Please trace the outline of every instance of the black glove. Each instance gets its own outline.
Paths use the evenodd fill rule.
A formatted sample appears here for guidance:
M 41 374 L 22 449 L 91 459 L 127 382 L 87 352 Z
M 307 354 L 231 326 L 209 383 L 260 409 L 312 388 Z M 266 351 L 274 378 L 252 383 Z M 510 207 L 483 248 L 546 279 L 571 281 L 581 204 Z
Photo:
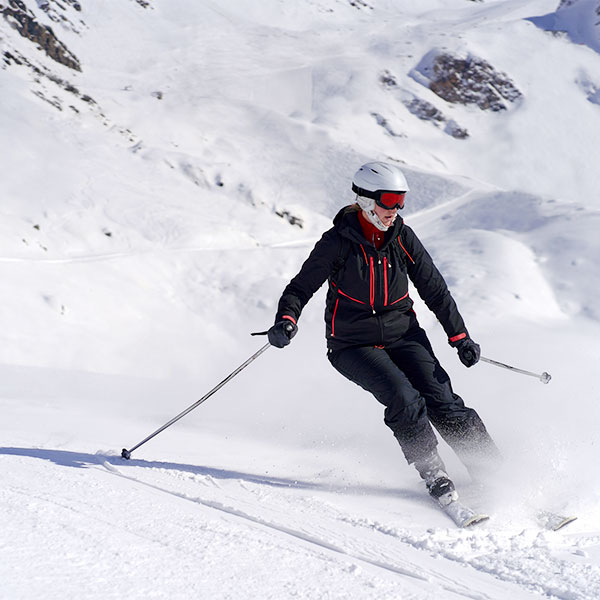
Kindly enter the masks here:
M 480 346 L 470 338 L 466 337 L 453 344 L 456 347 L 460 361 L 467 367 L 470 367 L 476 364 L 480 358 Z
M 299 329 L 296 324 L 289 320 L 285 319 L 277 322 L 267 331 L 268 340 L 270 344 L 278 348 L 282 348 L 288 345 Z

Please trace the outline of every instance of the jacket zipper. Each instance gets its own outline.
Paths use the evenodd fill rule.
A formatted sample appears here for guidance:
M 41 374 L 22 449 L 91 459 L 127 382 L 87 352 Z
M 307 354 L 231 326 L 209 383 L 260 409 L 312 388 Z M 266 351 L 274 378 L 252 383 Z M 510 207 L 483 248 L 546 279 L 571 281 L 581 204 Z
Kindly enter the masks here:
M 409 296 L 409 295 L 408 291 L 405 295 L 398 299 L 392 302 L 391 305 L 393 305 L 403 300 Z
M 373 314 L 377 314 L 374 308 L 375 294 L 375 280 L 374 265 L 374 261 L 373 257 L 370 257 L 369 265 L 370 271 L 370 303 L 372 310 Z
M 359 245 L 361 249 L 369 270 L 369 302 L 373 315 L 377 314 L 375 309 L 376 289 L 376 272 L 374 258 L 373 256 L 368 256 L 362 244 Z M 377 253 L 378 259 L 378 265 L 383 265 L 383 276 L 382 280 L 383 294 L 383 306 L 391 306 L 403 300 L 409 296 L 409 292 L 392 302 L 389 301 L 389 279 L 388 270 L 392 266 L 385 255 L 382 259 L 379 253 Z M 332 337 L 335 337 L 335 321 L 337 312 L 339 305 L 340 295 L 354 302 L 361 304 L 367 304 L 343 292 L 332 280 L 332 285 L 337 289 L 338 297 L 336 300 L 332 316 Z M 398 241 L 402 249 L 406 254 L 411 262 L 415 262 L 402 244 L 398 235 Z
M 413 264 L 416 264 L 414 260 L 410 254 L 408 252 L 402 243 L 400 236 L 398 236 L 397 239 L 400 246 L 405 253 Z
M 383 262 L 379 256 L 378 259 L 378 264 L 383 266 L 383 305 L 388 306 L 388 264 L 387 257 L 384 255 Z M 376 289 L 375 280 L 375 273 L 374 258 L 370 257 L 369 265 L 370 269 L 370 303 L 373 314 L 377 314 L 374 307 Z
M 335 320 L 338 307 L 339 303 L 339 296 L 336 300 L 336 302 L 333 313 L 332 318 L 332 337 L 335 337 Z
M 338 294 L 339 294 L 351 300 L 352 301 L 362 304 L 365 304 L 365 302 L 359 300 L 354 298 L 349 295 L 345 293 L 338 287 Z
M 362 301 L 357 299 L 342 291 L 337 284 L 333 281 L 332 280 L 331 284 L 333 287 L 337 289 L 337 293 L 353 301 L 361 304 L 365 304 L 366 303 Z
M 388 266 L 387 257 L 384 257 L 383 261 L 384 275 L 384 306 L 387 306 L 388 302 Z

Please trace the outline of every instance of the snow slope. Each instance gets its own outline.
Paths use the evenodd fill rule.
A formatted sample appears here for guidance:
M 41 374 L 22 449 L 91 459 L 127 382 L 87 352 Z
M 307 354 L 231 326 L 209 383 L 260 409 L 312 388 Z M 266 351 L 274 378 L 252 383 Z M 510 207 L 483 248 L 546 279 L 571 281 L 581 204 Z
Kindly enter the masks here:
M 594 4 L 581 0 L 558 10 L 558 0 L 422 0 L 418 2 L 315 0 L 300 4 L 236 0 L 228 3 L 154 0 L 38 2 L 0 1 L 0 166 L 0 404 L 2 408 L 0 455 L 0 598 L 409 598 L 533 598 L 594 599 L 600 597 L 600 488 L 597 477 L 599 320 L 598 165 L 600 57 L 592 37 L 575 38 L 575 20 Z M 553 377 L 550 385 L 482 363 L 466 371 L 418 297 L 416 310 L 459 394 L 480 412 L 508 460 L 500 476 L 504 489 L 487 498 L 478 494 L 460 463 L 442 443 L 441 450 L 464 497 L 494 518 L 476 529 L 460 532 L 432 504 L 383 423 L 379 405 L 333 371 L 324 358 L 322 289 L 307 306 L 292 346 L 282 352 L 271 348 L 206 403 L 123 460 L 118 456 L 203 395 L 261 347 L 265 340 L 248 335 L 271 325 L 278 296 L 340 206 L 353 200 L 348 183 L 356 167 L 369 158 L 399 161 L 411 183 L 404 219 L 419 233 L 447 279 L 472 334 L 486 356 Z M 523 96 L 496 113 L 442 100 L 415 77 L 416 66 L 431 51 L 478 57 L 509 77 Z M 3 11 L 21 6 L 36 22 L 47 26 L 81 64 L 81 72 L 58 63 L 15 29 Z M 579 515 L 564 533 L 542 531 L 532 515 L 541 506 Z M 406 106 L 415 97 L 437 109 L 446 121 L 423 121 Z M 551 13 L 570 20 L 569 36 L 552 35 Z M 450 120 L 469 132 L 464 140 L 448 134 Z
M 596 0 L 561 0 L 557 10 L 547 15 L 530 19 L 542 28 L 554 32 L 558 35 L 565 35 L 574 43 L 586 45 L 596 52 L 600 51 L 600 3 Z

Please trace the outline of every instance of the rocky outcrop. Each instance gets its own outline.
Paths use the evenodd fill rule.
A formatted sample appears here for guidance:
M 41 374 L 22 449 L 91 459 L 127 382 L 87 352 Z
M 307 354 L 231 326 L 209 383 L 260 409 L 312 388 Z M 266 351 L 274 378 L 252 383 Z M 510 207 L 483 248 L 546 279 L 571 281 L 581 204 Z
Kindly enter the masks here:
M 453 120 L 446 117 L 442 111 L 429 102 L 400 89 L 395 76 L 388 69 L 380 74 L 379 81 L 384 88 L 391 90 L 396 90 L 401 101 L 410 113 L 422 120 L 430 122 L 436 126 L 443 128 L 444 132 L 457 139 L 466 139 L 469 135 L 467 130 L 461 127 Z M 388 129 L 388 123 L 375 113 L 371 114 L 377 118 L 378 124 L 386 129 L 389 135 L 400 136 Z
M 101 122 L 105 127 L 119 134 L 130 143 L 137 143 L 139 138 L 128 128 L 119 126 L 107 116 L 100 105 L 89 95 L 81 91 L 76 83 L 81 67 L 79 61 L 54 34 L 53 30 L 36 19 L 43 10 L 44 18 L 60 23 L 61 30 L 77 34 L 77 27 L 87 28 L 85 22 L 72 18 L 81 12 L 81 6 L 77 0 L 36 0 L 37 5 L 32 11 L 23 0 L 0 0 L 0 71 L 13 70 L 23 76 L 26 72 L 31 92 L 37 98 L 61 112 L 72 112 L 78 115 L 90 115 Z M 21 44 L 18 35 L 30 40 L 32 44 Z M 44 51 L 54 62 L 47 60 L 34 46 Z M 59 68 L 58 64 L 68 67 L 71 71 Z M 2 18 L 12 27 L 13 31 L 3 23 Z
M 422 120 L 431 122 L 437 126 L 442 126 L 446 133 L 457 139 L 465 139 L 469 137 L 468 131 L 460 126 L 453 120 L 446 117 L 440 110 L 430 103 L 425 100 L 415 97 L 410 100 L 405 100 L 404 104 L 411 113 Z
M 83 106 L 98 109 L 95 100 L 86 94 L 82 94 L 74 84 L 60 77 L 43 65 L 35 64 L 15 49 L 2 52 L 2 62 L 0 66 L 4 69 L 11 66 L 22 67 L 29 70 L 36 85 L 32 90 L 33 94 L 45 101 L 61 112 L 66 106 L 78 114 Z
M 374 8 L 363 0 L 348 0 L 350 5 L 351 6 L 360 10 L 362 9 L 366 9 L 373 10 Z
M 45 11 L 49 11 L 50 9 L 51 0 L 36 0 L 38 7 Z M 67 4 L 72 6 L 76 11 L 81 12 L 81 7 L 80 3 L 76 0 L 61 0 L 62 4 Z M 51 1 L 58 4 L 56 0 Z
M 81 66 L 79 61 L 75 55 L 58 39 L 51 28 L 39 23 L 36 19 L 34 13 L 30 11 L 22 0 L 8 0 L 0 5 L 0 13 L 3 17 L 12 27 L 18 31 L 21 36 L 33 42 L 53 60 L 69 68 L 77 71 L 81 71 Z
M 304 218 L 293 215 L 287 210 L 281 210 L 275 209 L 274 211 L 276 215 L 288 221 L 292 225 L 296 226 L 303 229 L 304 223 Z
M 375 112 L 371 112 L 371 116 L 375 119 L 376 123 L 389 135 L 392 137 L 405 137 L 404 134 L 396 132 L 395 130 L 388 120 L 384 116 L 379 113 Z
M 499 111 L 506 110 L 509 104 L 518 101 L 523 95 L 506 74 L 498 71 L 487 61 L 469 54 L 465 57 L 435 50 L 428 53 L 411 73 L 414 78 L 447 102 L 466 105 L 475 105 L 483 110 Z

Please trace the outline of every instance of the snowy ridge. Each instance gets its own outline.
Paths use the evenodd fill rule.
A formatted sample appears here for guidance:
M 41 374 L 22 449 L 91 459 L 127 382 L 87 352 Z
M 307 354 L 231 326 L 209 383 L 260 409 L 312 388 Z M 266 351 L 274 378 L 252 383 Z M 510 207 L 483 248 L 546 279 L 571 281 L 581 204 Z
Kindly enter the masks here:
M 598 313 L 600 92 L 597 2 L 421 0 L 417 3 L 342 0 L 209 2 L 154 0 L 0 0 L 0 294 L 0 403 L 3 417 L 0 450 L 0 599 L 219 598 L 337 598 L 430 600 L 439 598 L 596 600 L 600 595 L 600 487 L 594 473 L 598 439 Z M 279 294 L 341 206 L 354 201 L 348 183 L 356 167 L 369 158 L 398 162 L 412 187 L 403 216 L 425 243 L 449 284 L 472 335 L 485 356 L 553 377 L 549 385 L 484 364 L 464 370 L 432 315 L 415 295 L 416 311 L 458 393 L 480 413 L 506 458 L 499 491 L 484 499 L 445 444 L 440 449 L 463 499 L 493 517 L 473 531 L 459 531 L 431 502 L 382 421 L 381 406 L 332 370 L 324 357 L 322 289 L 307 305 L 291 348 L 268 351 L 200 408 L 134 452 L 129 463 L 116 457 L 207 392 L 265 342 L 248 334 L 270 326 Z M 499 75 L 520 93 L 495 112 L 480 100 L 463 104 L 464 81 L 482 77 L 482 91 Z M 531 514 L 539 507 L 579 516 L 564 532 L 542 531 Z M 433 56 L 443 55 L 453 89 L 414 74 Z
M 556 18 L 553 29 L 567 33 L 572 40 L 576 43 L 586 44 L 596 51 L 600 52 L 600 2 L 597 0 L 561 0 L 560 4 L 556 12 Z

